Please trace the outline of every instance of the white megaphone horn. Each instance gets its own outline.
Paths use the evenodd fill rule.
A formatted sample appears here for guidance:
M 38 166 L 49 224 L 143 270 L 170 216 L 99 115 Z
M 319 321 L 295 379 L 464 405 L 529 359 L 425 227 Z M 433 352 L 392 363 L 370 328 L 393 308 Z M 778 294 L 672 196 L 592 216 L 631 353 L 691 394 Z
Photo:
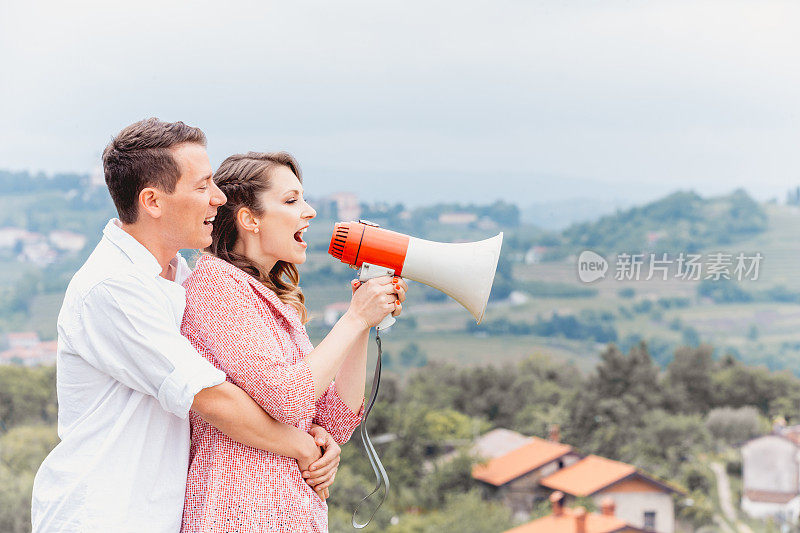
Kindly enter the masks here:
M 361 281 L 380 276 L 395 275 L 423 283 L 448 295 L 457 301 L 473 315 L 479 324 L 482 320 L 492 286 L 501 249 L 503 233 L 482 241 L 463 243 L 442 243 L 420 239 L 381 228 L 376 224 L 362 221 L 335 223 L 328 253 L 345 263 L 360 270 L 359 277 Z M 383 329 L 394 323 L 394 318 L 389 314 L 379 325 L 377 329 Z

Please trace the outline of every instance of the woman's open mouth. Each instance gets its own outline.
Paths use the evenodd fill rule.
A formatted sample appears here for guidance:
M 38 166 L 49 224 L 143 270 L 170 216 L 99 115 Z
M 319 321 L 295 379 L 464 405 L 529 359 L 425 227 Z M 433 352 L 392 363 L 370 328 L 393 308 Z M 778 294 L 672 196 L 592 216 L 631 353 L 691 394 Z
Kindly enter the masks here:
M 304 245 L 308 245 L 307 244 L 303 239 L 302 234 L 308 229 L 306 228 L 303 229 L 298 231 L 294 234 L 294 237 L 295 241 Z
M 213 222 L 215 218 L 215 216 L 211 216 L 213 217 L 206 218 L 203 223 L 203 224 L 207 225 L 211 225 Z

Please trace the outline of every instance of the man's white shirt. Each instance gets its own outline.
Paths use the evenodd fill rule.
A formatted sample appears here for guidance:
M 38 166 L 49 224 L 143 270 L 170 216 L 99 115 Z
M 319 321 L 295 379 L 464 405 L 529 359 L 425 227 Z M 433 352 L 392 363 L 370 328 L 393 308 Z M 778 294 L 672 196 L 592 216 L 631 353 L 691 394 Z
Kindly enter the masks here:
M 35 478 L 32 505 L 33 532 L 179 532 L 181 523 L 190 447 L 188 414 L 196 392 L 223 382 L 226 376 L 201 356 L 179 332 L 185 306 L 185 292 L 181 284 L 190 272 L 185 260 L 178 254 L 170 263 L 176 274 L 174 283 L 160 276 L 161 267 L 153 255 L 113 220 L 106 225 L 100 243 L 69 284 L 58 320 L 57 385 L 59 407 L 58 430 L 61 441 L 43 462 Z

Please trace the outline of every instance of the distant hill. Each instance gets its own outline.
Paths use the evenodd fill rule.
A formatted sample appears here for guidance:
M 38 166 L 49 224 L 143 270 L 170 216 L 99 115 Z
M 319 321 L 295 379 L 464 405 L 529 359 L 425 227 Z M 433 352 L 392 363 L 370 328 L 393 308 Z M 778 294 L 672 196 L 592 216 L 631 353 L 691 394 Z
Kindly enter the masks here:
M 651 203 L 603 216 L 592 222 L 573 224 L 561 233 L 560 244 L 552 248 L 550 256 L 560 257 L 586 249 L 591 249 L 599 253 L 628 252 L 698 252 L 710 246 L 723 245 L 749 238 L 764 232 L 767 227 L 767 212 L 743 190 L 739 189 L 728 195 L 706 199 L 691 191 L 679 191 Z
M 622 209 L 628 208 L 641 202 L 631 200 L 611 199 L 604 199 L 585 197 L 547 202 L 537 202 L 521 209 L 520 216 L 520 221 L 549 231 L 561 231 L 575 224 L 597 220 L 602 216 L 610 214 Z

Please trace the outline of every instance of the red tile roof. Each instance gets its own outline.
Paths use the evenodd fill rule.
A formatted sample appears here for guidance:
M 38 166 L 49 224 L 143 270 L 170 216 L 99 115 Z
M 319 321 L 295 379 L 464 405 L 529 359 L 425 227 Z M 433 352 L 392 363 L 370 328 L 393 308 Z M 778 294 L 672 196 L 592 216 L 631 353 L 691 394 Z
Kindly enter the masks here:
M 532 442 L 511 451 L 484 464 L 474 466 L 472 474 L 474 478 L 496 486 L 500 486 L 559 458 L 572 451 L 572 446 L 546 440 L 536 437 L 532 437 Z
M 579 497 L 588 496 L 597 492 L 637 472 L 635 466 L 593 455 L 591 455 L 541 480 L 540 484 L 546 487 Z
M 799 496 L 797 493 L 790 493 L 756 490 L 745 490 L 745 497 L 750 500 L 756 502 L 773 503 L 784 504 Z
M 574 509 L 564 508 L 562 516 L 549 515 L 506 531 L 505 533 L 577 533 L 578 529 Z M 641 531 L 640 529 L 632 527 L 622 520 L 614 516 L 591 513 L 586 513 L 585 533 L 610 533 L 628 531 Z

